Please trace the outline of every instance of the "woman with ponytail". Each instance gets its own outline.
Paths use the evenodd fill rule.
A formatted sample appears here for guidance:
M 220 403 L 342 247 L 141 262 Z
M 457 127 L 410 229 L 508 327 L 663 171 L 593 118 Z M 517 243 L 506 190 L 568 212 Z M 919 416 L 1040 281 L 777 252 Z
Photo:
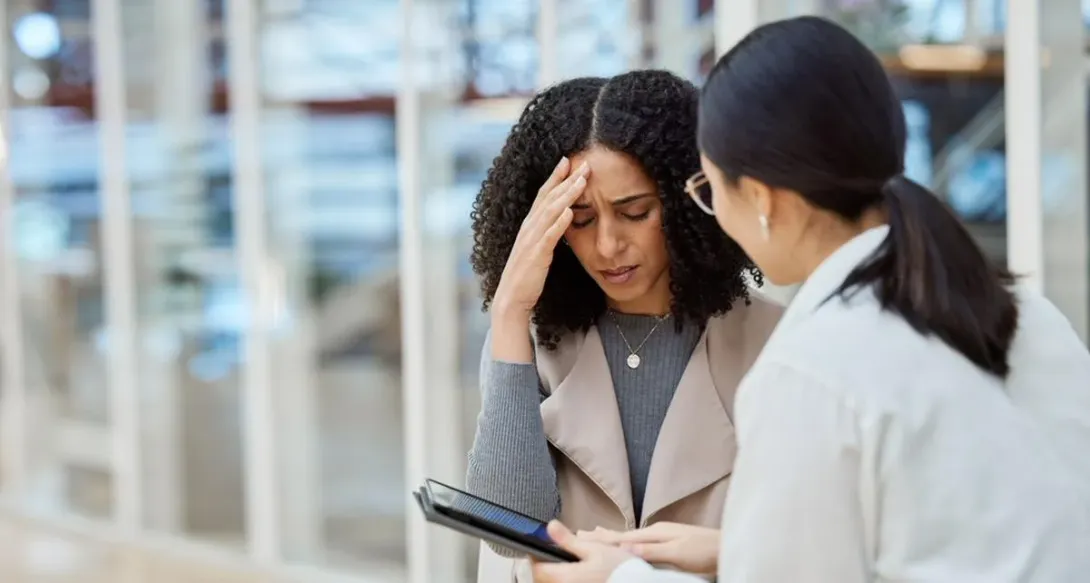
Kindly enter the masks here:
M 771 23 L 752 32 L 717 63 L 702 93 L 698 137 L 704 171 L 688 181 L 690 194 L 750 256 L 771 283 L 803 284 L 737 394 L 735 406 L 739 449 L 720 531 L 662 524 L 640 531 L 576 536 L 559 524 L 550 525 L 551 536 L 583 559 L 580 563 L 536 566 L 537 582 L 689 582 L 693 576 L 656 570 L 650 564 L 696 573 L 718 569 L 718 583 L 823 583 L 920 582 L 1058 583 L 1090 580 L 1090 355 L 1064 317 L 1042 296 L 1019 285 L 1011 273 L 991 263 L 951 211 L 931 193 L 903 175 L 906 128 L 901 106 L 878 59 L 847 31 L 823 19 L 807 17 Z

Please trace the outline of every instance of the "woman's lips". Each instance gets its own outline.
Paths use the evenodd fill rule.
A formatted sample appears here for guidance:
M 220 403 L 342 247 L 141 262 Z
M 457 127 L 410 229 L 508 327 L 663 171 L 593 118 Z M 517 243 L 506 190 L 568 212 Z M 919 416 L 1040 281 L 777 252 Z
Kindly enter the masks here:
M 626 283 L 631 280 L 639 266 L 628 266 L 611 270 L 605 270 L 600 272 L 605 280 L 611 284 L 617 285 Z

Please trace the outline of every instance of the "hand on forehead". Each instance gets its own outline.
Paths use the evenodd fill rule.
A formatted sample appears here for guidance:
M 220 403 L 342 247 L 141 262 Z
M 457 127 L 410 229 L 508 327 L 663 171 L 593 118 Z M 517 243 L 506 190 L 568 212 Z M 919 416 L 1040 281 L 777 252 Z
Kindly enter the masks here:
M 585 151 L 570 156 L 574 168 L 585 162 L 589 165 L 591 170 L 587 182 L 587 186 L 582 195 L 576 202 L 577 206 L 597 203 L 611 204 L 630 197 L 657 193 L 657 185 L 635 159 L 627 154 L 611 150 L 601 146 L 593 146 Z

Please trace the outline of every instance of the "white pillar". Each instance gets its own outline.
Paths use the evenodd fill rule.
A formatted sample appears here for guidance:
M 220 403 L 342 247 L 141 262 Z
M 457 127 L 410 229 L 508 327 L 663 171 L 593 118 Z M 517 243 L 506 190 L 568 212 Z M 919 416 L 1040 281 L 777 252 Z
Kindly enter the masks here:
M 461 437 L 461 413 L 456 256 L 450 252 L 441 223 L 429 222 L 428 217 L 441 218 L 434 205 L 444 204 L 450 197 L 444 196 L 453 180 L 451 141 L 430 138 L 426 131 L 449 123 L 457 99 L 448 86 L 419 74 L 425 65 L 444 71 L 447 64 L 437 61 L 425 62 L 422 47 L 452 44 L 455 39 L 422 38 L 419 32 L 438 28 L 426 25 L 446 21 L 457 4 L 448 0 L 402 0 L 401 75 L 397 97 L 397 143 L 401 216 L 400 243 L 400 281 L 402 336 L 403 419 L 405 435 L 407 535 L 410 583 L 429 583 L 433 581 L 460 581 L 465 570 L 466 545 L 455 533 L 427 525 L 410 491 L 422 485 L 427 477 L 460 484 L 463 478 L 465 449 Z M 539 76 L 543 80 L 555 74 L 543 66 Z M 543 53 L 542 60 L 547 63 L 550 57 Z M 552 28 L 547 23 L 538 30 Z
M 26 493 L 27 453 L 27 381 L 24 371 L 24 340 L 20 305 L 19 264 L 14 236 L 14 192 L 8 160 L 10 150 L 9 131 L 9 118 L 11 89 L 9 81 L 12 77 L 9 55 L 10 40 L 4 38 L 0 43 L 0 101 L 0 487 L 0 494 L 20 502 Z M 0 2 L 0 23 L 9 23 L 8 2 Z
M 199 488 L 191 487 L 187 493 L 182 420 L 191 401 L 207 398 L 201 391 L 188 391 L 180 371 L 186 364 L 176 355 L 147 349 L 161 338 L 181 335 L 192 315 L 200 312 L 200 292 L 190 289 L 176 290 L 167 280 L 167 269 L 178 264 L 178 259 L 187 253 L 207 247 L 204 219 L 207 211 L 201 149 L 207 137 L 208 96 L 211 86 L 207 55 L 208 40 L 203 6 L 169 0 L 125 0 L 123 15 L 127 21 L 125 43 L 133 81 L 155 80 L 148 93 L 130 93 L 130 109 L 155 111 L 154 132 L 165 158 L 165 173 L 171 180 L 155 187 L 156 202 L 169 211 L 152 222 L 143 222 L 138 244 L 143 261 L 138 262 L 138 286 L 147 286 L 138 294 L 157 301 L 146 302 L 138 327 L 143 339 L 139 379 L 143 401 L 144 483 L 147 493 L 145 525 L 152 530 L 173 533 L 183 532 L 187 520 L 188 500 L 203 495 Z M 238 501 L 224 500 L 221 505 L 237 507 Z
M 551 85 L 561 80 L 559 65 L 559 0 L 540 0 L 537 22 L 537 35 L 539 55 L 539 67 L 537 79 L 537 88 L 543 88 Z
M 307 156 L 308 113 L 300 106 L 288 103 L 266 104 L 262 103 L 262 127 L 275 129 L 275 135 L 265 134 L 265 142 L 273 141 L 281 143 L 276 149 L 283 162 L 268 168 L 269 179 L 265 181 L 264 199 L 273 203 L 268 211 L 267 231 L 275 235 L 266 250 L 271 269 L 267 293 L 271 299 L 268 325 L 278 331 L 269 337 L 271 385 L 266 389 L 273 392 L 275 416 L 278 437 L 275 464 L 281 486 L 278 503 L 282 554 L 324 561 L 323 537 L 324 511 L 322 492 L 321 441 L 329 436 L 317 421 L 316 400 L 336 389 L 326 384 L 317 361 L 320 349 L 314 307 L 310 302 L 309 284 L 313 266 L 309 250 L 306 222 L 297 219 L 310 211 L 309 175 L 312 171 Z M 261 22 L 289 22 L 306 16 L 306 0 L 262 0 L 257 18 L 258 63 L 265 62 L 259 50 L 270 45 L 262 37 Z
M 416 490 L 428 476 L 428 440 L 427 360 L 424 348 L 427 342 L 425 283 L 425 258 L 423 242 L 421 199 L 421 177 L 423 168 L 419 158 L 421 122 L 421 100 L 416 71 L 420 67 L 413 25 L 416 14 L 416 0 L 400 0 L 401 16 L 400 44 L 401 74 L 397 95 L 396 120 L 401 228 L 399 246 L 400 286 L 402 333 L 403 418 L 405 441 L 405 473 L 406 537 L 409 583 L 428 583 L 433 580 L 428 558 L 436 547 L 434 530 L 425 522 L 409 490 Z
M 306 113 L 296 106 L 286 104 L 274 109 L 264 109 L 264 127 L 276 126 L 276 140 L 282 143 L 277 149 L 290 152 L 267 183 L 265 198 L 275 205 L 269 212 L 269 232 L 276 234 L 268 250 L 275 269 L 268 292 L 277 306 L 271 310 L 272 325 L 279 331 L 269 339 L 272 355 L 273 385 L 267 388 L 274 393 L 278 439 L 276 459 L 282 490 L 280 501 L 281 506 L 283 547 L 286 554 L 317 559 L 322 558 L 323 526 L 321 439 L 330 437 L 317 422 L 315 400 L 336 390 L 323 382 L 317 361 L 319 350 L 314 318 L 315 310 L 310 300 L 309 285 L 312 268 L 305 223 L 297 219 L 309 212 L 307 141 Z M 284 322 L 289 312 L 292 320 Z
M 277 273 L 267 256 L 265 190 L 262 161 L 261 114 L 262 101 L 260 94 L 257 3 L 253 0 L 228 0 L 226 6 L 231 124 L 234 152 L 233 166 L 235 209 L 234 215 L 239 269 L 249 308 L 244 326 L 242 379 L 243 431 L 247 536 L 251 555 L 258 561 L 275 562 L 282 558 L 282 534 L 280 513 L 282 497 L 280 478 L 276 463 L 277 435 L 275 400 L 272 392 L 269 329 L 271 311 L 275 308 Z
M 1008 207 L 1007 212 L 1008 246 L 1008 265 L 1015 272 L 1022 275 L 1026 283 L 1039 291 L 1043 291 L 1043 268 L 1044 258 L 1042 229 L 1041 182 L 1042 117 L 1041 65 L 1042 61 L 1040 15 L 1039 3 L 1008 0 L 1008 24 L 1006 34 L 1005 69 L 1005 99 Z
M 120 0 L 94 0 L 91 10 L 95 60 L 95 102 L 100 138 L 100 199 L 102 206 L 103 273 L 106 292 L 106 320 L 108 332 L 107 373 L 110 414 L 114 517 L 123 532 L 130 535 L 137 533 L 143 526 L 143 498 L 140 438 L 140 399 L 137 380 L 136 312 L 132 218 L 126 150 L 127 113 L 125 68 Z
M 1090 250 L 1087 197 L 1086 88 L 1081 7 L 1079 0 L 1059 0 L 1047 3 L 1028 3 L 1010 0 L 1007 5 L 1009 25 L 1006 34 L 1006 103 L 1008 198 L 1008 255 L 1010 268 L 1056 303 L 1086 342 L 1090 325 Z
M 626 7 L 629 32 L 633 35 L 634 41 L 632 46 L 633 50 L 628 56 L 628 69 L 645 69 L 648 65 L 644 58 L 650 32 L 643 10 L 644 0 L 627 0 Z
M 460 355 L 466 335 L 462 334 L 458 267 L 464 256 L 460 255 L 459 232 L 450 228 L 452 214 L 465 214 L 466 208 L 453 208 L 451 201 L 455 178 L 453 140 L 421 139 L 419 149 L 413 152 L 429 169 L 421 185 L 422 189 L 425 260 L 425 285 L 426 317 L 429 328 L 426 359 L 428 363 L 428 465 L 429 477 L 454 485 L 463 485 L 465 477 L 467 445 L 463 428 L 465 411 L 463 377 Z M 467 538 L 441 530 L 434 533 L 437 544 L 431 555 L 432 580 L 459 581 L 466 568 Z M 423 127 L 438 127 L 449 120 L 458 104 L 456 94 L 437 87 L 421 98 Z

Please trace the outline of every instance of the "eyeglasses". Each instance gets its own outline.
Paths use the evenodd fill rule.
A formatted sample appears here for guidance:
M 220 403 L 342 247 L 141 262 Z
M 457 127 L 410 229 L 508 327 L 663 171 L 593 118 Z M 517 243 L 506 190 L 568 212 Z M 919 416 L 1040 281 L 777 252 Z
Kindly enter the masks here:
M 685 190 L 699 208 L 704 212 L 710 215 L 714 215 L 712 203 L 712 194 L 710 184 L 706 176 L 702 171 L 698 171 L 685 181 Z

